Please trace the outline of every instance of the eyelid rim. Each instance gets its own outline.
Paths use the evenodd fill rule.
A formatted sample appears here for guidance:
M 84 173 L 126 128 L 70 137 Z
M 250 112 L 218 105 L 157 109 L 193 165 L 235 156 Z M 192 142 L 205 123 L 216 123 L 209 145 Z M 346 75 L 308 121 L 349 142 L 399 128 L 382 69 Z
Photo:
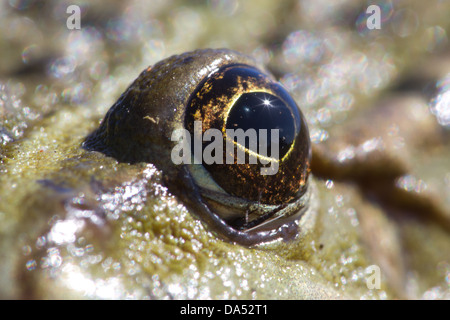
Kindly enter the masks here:
M 288 209 L 295 213 L 291 215 L 289 220 L 279 226 L 275 229 L 267 230 L 258 230 L 264 223 L 244 231 L 240 231 L 235 229 L 229 225 L 218 215 L 211 210 L 200 194 L 200 191 L 193 179 L 187 165 L 183 165 L 179 173 L 179 181 L 184 185 L 178 190 L 184 193 L 184 198 L 186 202 L 194 211 L 201 221 L 205 222 L 207 227 L 226 240 L 245 246 L 250 247 L 277 240 L 282 240 L 287 241 L 295 239 L 299 233 L 299 221 L 309 208 L 309 205 L 312 192 L 307 190 L 300 198 L 293 203 L 301 207 L 296 209 L 291 207 L 287 207 L 281 210 L 282 212 L 277 214 L 277 220 L 285 216 L 282 213 Z

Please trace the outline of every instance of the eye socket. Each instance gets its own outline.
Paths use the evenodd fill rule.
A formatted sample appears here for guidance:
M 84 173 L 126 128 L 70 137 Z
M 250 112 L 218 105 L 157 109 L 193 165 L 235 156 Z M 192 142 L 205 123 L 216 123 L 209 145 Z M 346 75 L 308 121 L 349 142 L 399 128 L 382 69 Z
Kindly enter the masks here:
M 222 194 L 208 197 L 213 200 L 216 212 L 226 218 L 227 223 L 239 229 L 245 229 L 258 224 L 270 217 L 260 213 L 253 215 L 254 222 L 249 225 L 249 210 L 242 209 L 238 212 L 230 212 L 230 202 L 256 203 L 269 206 L 278 206 L 295 202 L 306 192 L 310 158 L 310 142 L 308 130 L 304 117 L 295 102 L 282 86 L 254 67 L 243 65 L 233 65 L 223 67 L 205 79 L 191 96 L 186 108 L 185 126 L 194 137 L 194 121 L 202 121 L 202 135 L 209 129 L 218 129 L 222 134 L 223 157 L 221 163 L 205 164 L 200 165 L 207 171 L 207 175 L 226 197 Z M 271 174 L 261 174 L 264 169 L 275 168 Z M 239 128 L 245 139 L 239 139 L 236 133 Z M 234 144 L 232 153 L 225 147 L 230 143 Z M 239 152 L 243 152 L 245 156 L 244 163 L 239 158 Z M 203 152 L 211 142 L 203 141 Z M 278 130 L 278 140 L 273 130 Z M 235 135 L 229 135 L 233 128 Z M 192 154 L 195 152 L 192 142 Z M 205 173 L 200 179 L 205 180 Z M 259 144 L 265 139 L 265 143 Z M 232 157 L 233 162 L 228 161 Z M 252 135 L 250 129 L 254 130 Z M 198 178 L 198 174 L 193 175 Z

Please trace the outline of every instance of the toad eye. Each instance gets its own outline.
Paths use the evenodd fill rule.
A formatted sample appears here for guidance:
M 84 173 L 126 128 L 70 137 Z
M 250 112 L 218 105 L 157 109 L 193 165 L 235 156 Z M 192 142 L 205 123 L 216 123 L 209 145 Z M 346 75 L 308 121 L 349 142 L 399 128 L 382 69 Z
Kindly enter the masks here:
M 291 209 L 281 210 L 294 204 L 306 193 L 309 169 L 310 145 L 309 134 L 305 120 L 298 106 L 282 86 L 254 67 L 246 65 L 232 65 L 223 67 L 203 81 L 192 95 L 186 110 L 185 125 L 191 134 L 195 137 L 195 123 L 200 123 L 203 135 L 213 128 L 222 134 L 222 140 L 215 151 L 221 152 L 220 156 L 215 158 L 216 162 L 199 164 L 204 168 L 198 180 L 204 180 L 206 176 L 213 180 L 209 185 L 201 188 L 201 192 L 208 203 L 230 227 L 246 232 L 260 228 L 270 226 L 269 222 L 281 222 L 296 211 Z M 202 141 L 202 153 L 210 149 L 211 141 Z M 194 179 L 200 175 L 199 170 L 191 167 Z M 194 146 L 191 152 L 195 153 Z
M 280 238 L 288 239 L 298 235 L 298 223 L 308 206 L 310 192 L 308 186 L 311 149 L 307 125 L 299 108 L 284 88 L 270 76 L 256 68 L 252 59 L 237 52 L 225 49 L 204 49 L 170 57 L 143 71 L 110 109 L 98 129 L 88 136 L 83 144 L 85 149 L 99 151 L 120 161 L 129 163 L 144 162 L 152 163 L 163 173 L 166 185 L 188 208 L 222 238 L 244 245 L 252 245 Z M 183 156 L 181 162 L 174 160 L 173 156 L 180 146 L 173 134 L 181 131 L 190 143 L 187 148 L 181 147 Z
M 272 138 L 271 136 L 272 130 L 278 130 L 279 134 L 278 141 L 274 141 L 279 145 L 278 151 L 279 151 L 278 157 L 282 158 L 290 149 L 299 131 L 300 125 L 300 116 L 297 109 L 290 108 L 279 98 L 271 94 L 264 92 L 253 92 L 249 93 L 243 93 L 234 104 L 231 108 L 226 121 L 226 129 L 234 130 L 241 129 L 245 131 L 254 129 L 257 135 L 257 140 L 265 139 L 259 134 L 265 132 L 260 130 L 267 130 L 267 150 L 262 151 L 270 150 Z M 251 149 L 250 145 L 246 140 L 245 148 Z

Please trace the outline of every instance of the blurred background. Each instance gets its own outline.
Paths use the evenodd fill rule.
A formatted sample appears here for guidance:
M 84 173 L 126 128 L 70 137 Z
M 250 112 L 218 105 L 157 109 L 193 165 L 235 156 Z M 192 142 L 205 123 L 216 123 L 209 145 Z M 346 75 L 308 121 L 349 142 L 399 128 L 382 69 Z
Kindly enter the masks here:
M 328 134 L 326 127 L 347 117 L 359 100 L 376 95 L 400 79 L 402 87 L 427 90 L 429 99 L 437 93 L 445 93 L 449 86 L 448 71 L 448 33 L 450 6 L 449 1 L 363 1 L 347 0 L 331 1 L 241 1 L 237 0 L 181 1 L 171 0 L 131 1 L 64 1 L 4 0 L 0 2 L 0 72 L 1 90 L 21 99 L 23 106 L 19 109 L 17 101 L 3 102 L 1 111 L 2 143 L 21 137 L 25 128 L 57 107 L 65 104 L 79 106 L 90 99 L 100 85 L 107 99 L 114 99 L 115 90 L 134 79 L 139 71 L 169 55 L 206 47 L 226 47 L 249 54 L 268 67 L 292 93 L 312 124 L 312 140 L 324 140 Z M 448 94 L 443 102 L 429 108 L 442 126 L 449 127 Z M 381 22 L 379 30 L 367 28 L 367 8 L 374 3 L 380 8 Z M 71 12 L 66 10 L 71 4 L 80 7 L 80 30 L 71 30 L 67 26 Z M 443 58 L 425 65 L 422 60 L 430 56 Z M 101 105 L 103 112 L 109 104 Z M 406 74 L 409 80 L 403 81 Z

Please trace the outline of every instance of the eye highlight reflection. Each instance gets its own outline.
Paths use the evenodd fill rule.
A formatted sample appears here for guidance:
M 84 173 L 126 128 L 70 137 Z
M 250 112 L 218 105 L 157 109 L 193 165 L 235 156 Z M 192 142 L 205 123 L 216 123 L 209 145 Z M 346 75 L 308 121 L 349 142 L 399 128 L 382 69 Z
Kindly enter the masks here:
M 255 129 L 257 134 L 257 141 L 261 141 L 260 129 L 267 130 L 268 135 L 266 140 L 267 146 L 267 150 L 271 150 L 272 130 L 275 129 L 279 131 L 278 154 L 280 160 L 288 152 L 298 133 L 301 126 L 298 114 L 290 110 L 283 101 L 273 95 L 263 92 L 253 92 L 251 93 L 244 93 L 234 104 L 228 116 L 226 124 L 226 129 L 241 129 L 245 131 L 251 129 Z M 249 141 L 246 141 L 245 148 L 250 150 Z

